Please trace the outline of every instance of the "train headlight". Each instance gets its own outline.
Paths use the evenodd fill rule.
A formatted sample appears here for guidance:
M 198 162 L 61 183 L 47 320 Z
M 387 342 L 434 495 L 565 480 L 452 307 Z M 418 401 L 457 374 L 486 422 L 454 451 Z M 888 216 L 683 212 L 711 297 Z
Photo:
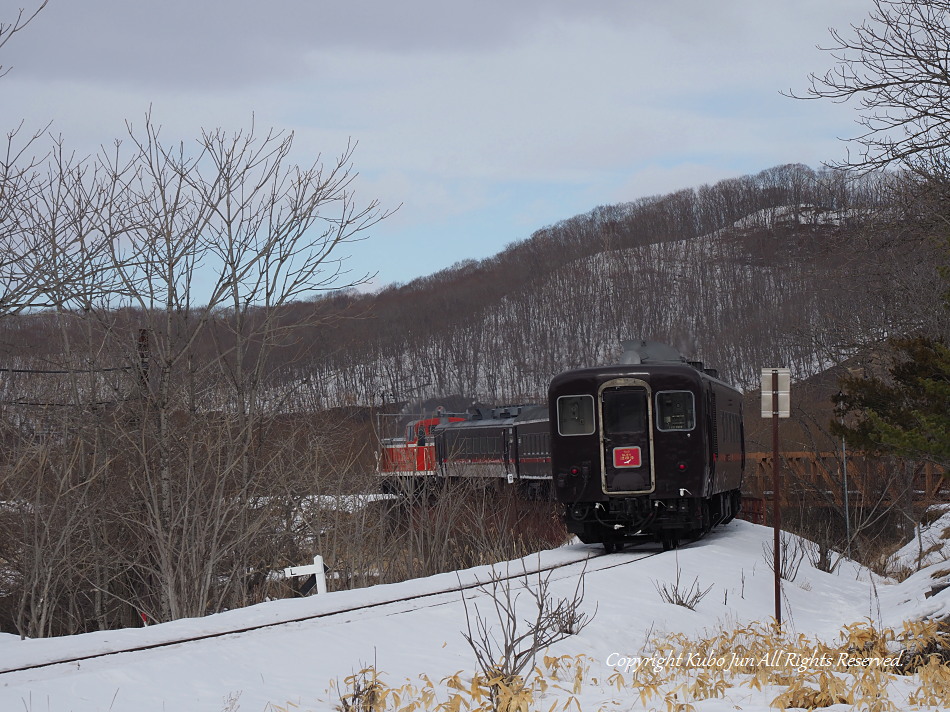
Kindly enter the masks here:
M 681 461 L 677 463 L 676 467 L 678 472 L 680 473 L 684 473 L 687 471 L 688 467 L 687 463 L 683 461 Z

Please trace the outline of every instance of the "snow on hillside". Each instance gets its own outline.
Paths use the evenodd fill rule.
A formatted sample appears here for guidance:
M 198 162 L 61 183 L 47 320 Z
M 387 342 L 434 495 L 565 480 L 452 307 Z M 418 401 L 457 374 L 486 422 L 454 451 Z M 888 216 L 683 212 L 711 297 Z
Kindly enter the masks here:
M 930 508 L 927 514 L 932 517 L 932 521 L 917 527 L 911 540 L 895 553 L 891 558 L 892 568 L 913 571 L 935 564 L 946 563 L 950 557 L 950 505 L 937 505 Z
M 797 205 L 778 206 L 757 211 L 735 222 L 733 227 L 739 229 L 753 229 L 763 227 L 774 227 L 780 225 L 811 226 L 840 226 L 859 215 L 859 211 L 852 209 L 835 210 L 805 203 Z
M 834 211 L 804 203 L 754 209 L 739 220 L 706 218 L 688 208 L 669 205 L 652 216 L 629 225 L 582 221 L 552 233 L 551 245 L 538 244 L 537 267 L 517 270 L 498 285 L 488 262 L 477 279 L 493 286 L 477 297 L 478 306 L 460 320 L 454 301 L 433 299 L 418 320 L 388 324 L 375 344 L 360 342 L 341 359 L 330 357 L 311 362 L 290 395 L 274 396 L 289 411 L 349 402 L 369 402 L 381 393 L 412 394 L 422 399 L 458 394 L 489 402 L 532 402 L 544 393 L 551 377 L 566 369 L 616 362 L 622 338 L 645 338 L 671 344 L 689 357 L 718 368 L 724 380 L 743 388 L 756 388 L 762 365 L 778 363 L 791 368 L 796 381 L 813 375 L 852 354 L 829 352 L 833 344 L 851 345 L 850 325 L 868 332 L 880 323 L 883 306 L 877 291 L 855 287 L 847 276 L 871 258 L 870 273 L 878 273 L 878 258 L 845 246 L 844 231 L 836 229 L 856 216 L 853 210 Z M 445 282 L 444 294 L 468 288 L 475 276 L 459 274 Z M 895 298 L 888 290 L 886 304 Z
M 134 712 L 331 710 L 341 702 L 331 683 L 373 664 L 390 686 L 425 686 L 424 674 L 437 694 L 448 694 L 444 682 L 461 671 L 460 679 L 468 679 L 474 668 L 474 655 L 462 637 L 466 612 L 457 593 L 204 641 L 16 673 L 0 674 L 0 710 L 32 712 Z M 697 638 L 710 636 L 715 630 L 768 620 L 773 612 L 773 577 L 762 550 L 772 542 L 772 530 L 738 520 L 694 544 L 626 565 L 586 573 L 583 609 L 596 615 L 586 630 L 552 646 L 548 656 L 583 655 L 587 670 L 582 682 L 562 684 L 537 693 L 533 708 L 546 710 L 566 703 L 582 710 L 667 709 L 663 697 L 641 704 L 637 688 L 616 689 L 618 661 L 656 653 L 649 641 L 666 633 L 681 632 Z M 950 590 L 927 597 L 933 582 L 925 569 L 898 584 L 884 584 L 849 562 L 832 575 L 812 568 L 805 560 L 794 582 L 783 584 L 786 631 L 833 642 L 844 624 L 869 620 L 877 626 L 898 626 L 906 619 L 947 614 Z M 178 621 L 148 628 L 90 634 L 64 639 L 22 641 L 13 636 L 0 636 L 0 669 L 77 653 L 173 639 L 180 634 L 227 630 L 266 621 L 273 622 L 406 594 L 433 591 L 456 583 L 456 573 L 403 583 L 265 604 L 200 619 Z M 696 711 L 767 710 L 779 690 L 736 685 L 725 690 L 722 697 L 692 702 Z M 684 589 L 695 582 L 709 593 L 692 610 L 663 601 L 657 587 L 675 581 L 678 572 Z M 597 548 L 576 544 L 529 557 L 527 564 L 564 560 Z M 557 569 L 550 578 L 554 596 L 571 597 L 577 584 L 574 576 Z M 659 549 L 646 545 L 594 561 L 619 563 Z M 470 613 L 475 605 L 490 619 L 491 608 L 485 593 L 466 592 Z M 465 582 L 491 573 L 485 566 L 458 574 Z M 894 683 L 894 694 L 906 695 L 913 686 L 902 677 Z M 523 563 L 513 562 L 499 568 L 515 570 Z M 827 709 L 851 709 L 842 703 Z

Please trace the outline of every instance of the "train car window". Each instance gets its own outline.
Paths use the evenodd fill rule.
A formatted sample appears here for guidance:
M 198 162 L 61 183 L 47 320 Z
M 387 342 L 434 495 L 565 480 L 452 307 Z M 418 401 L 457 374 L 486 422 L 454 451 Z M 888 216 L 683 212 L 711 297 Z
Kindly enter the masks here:
M 679 431 L 692 430 L 695 426 L 695 415 L 694 394 L 689 391 L 661 391 L 656 394 L 657 408 L 657 429 L 661 431 Z
M 604 390 L 603 395 L 603 406 L 604 432 L 609 434 L 624 433 L 638 433 L 646 431 L 647 413 L 647 403 L 645 390 Z
M 577 395 L 575 396 L 561 396 L 557 399 L 558 431 L 560 435 L 567 436 L 592 435 L 595 431 L 594 416 L 594 398 L 590 395 Z

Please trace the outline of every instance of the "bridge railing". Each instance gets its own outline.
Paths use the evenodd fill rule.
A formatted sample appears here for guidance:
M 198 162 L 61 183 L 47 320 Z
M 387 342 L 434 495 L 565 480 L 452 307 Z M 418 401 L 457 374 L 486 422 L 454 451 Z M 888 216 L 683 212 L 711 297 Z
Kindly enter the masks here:
M 847 453 L 847 473 L 849 506 L 857 508 L 895 504 L 901 502 L 950 502 L 950 481 L 942 467 L 928 462 L 912 461 L 891 457 L 870 456 L 863 453 Z M 844 462 L 840 452 L 780 452 L 783 483 L 780 502 L 783 506 L 806 504 L 810 505 L 844 507 Z M 772 453 L 747 453 L 743 489 L 744 509 L 751 511 L 756 509 L 755 501 L 772 501 Z

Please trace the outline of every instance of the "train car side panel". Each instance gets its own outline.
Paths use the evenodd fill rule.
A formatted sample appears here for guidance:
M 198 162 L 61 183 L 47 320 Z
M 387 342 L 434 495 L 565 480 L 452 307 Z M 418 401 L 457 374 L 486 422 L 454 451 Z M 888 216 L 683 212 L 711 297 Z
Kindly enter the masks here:
M 544 480 L 550 480 L 550 432 L 548 420 L 545 412 L 545 417 L 525 422 L 517 422 L 515 427 L 514 450 L 512 456 L 516 466 L 516 475 L 518 479 Z

